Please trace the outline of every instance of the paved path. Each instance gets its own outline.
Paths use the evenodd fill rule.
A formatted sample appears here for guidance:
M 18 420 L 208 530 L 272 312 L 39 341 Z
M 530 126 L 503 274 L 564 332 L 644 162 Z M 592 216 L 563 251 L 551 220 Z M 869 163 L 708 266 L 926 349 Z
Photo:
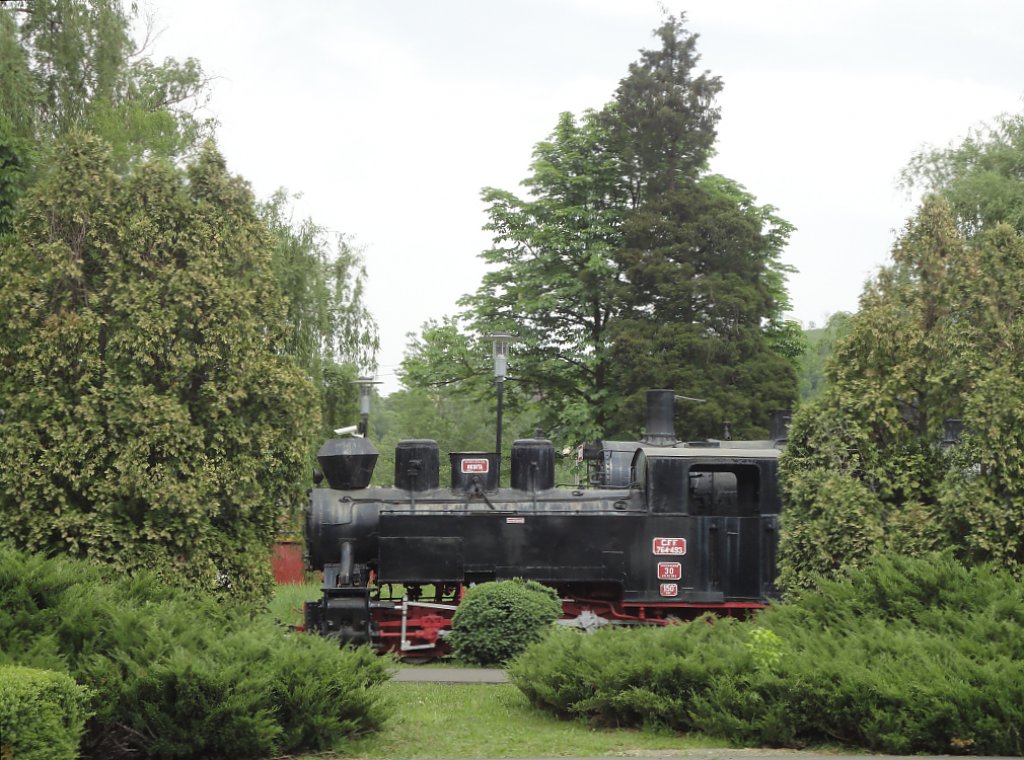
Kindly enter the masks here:
M 418 667 L 401 667 L 392 680 L 400 682 L 461 683 L 492 684 L 509 682 L 503 670 L 497 669 L 467 668 L 444 668 L 422 666 Z

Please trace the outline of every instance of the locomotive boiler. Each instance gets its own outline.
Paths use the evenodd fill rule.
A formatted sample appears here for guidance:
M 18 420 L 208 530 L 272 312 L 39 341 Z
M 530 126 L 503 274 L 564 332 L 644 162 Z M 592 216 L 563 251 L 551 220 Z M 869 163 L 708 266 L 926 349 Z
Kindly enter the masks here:
M 405 440 L 396 447 L 394 487 L 368 487 L 378 453 L 366 438 L 332 439 L 317 454 L 328 487 L 313 488 L 305 525 L 309 566 L 324 572 L 323 596 L 305 604 L 305 628 L 346 642 L 365 643 L 406 656 L 435 656 L 447 652 L 443 639 L 464 590 L 474 583 L 516 578 L 539 581 L 556 589 L 563 602 L 564 622 L 590 626 L 609 622 L 661 624 L 709 612 L 737 615 L 762 607 L 774 597 L 780 501 L 776 475 L 781 440 L 677 442 L 674 431 L 672 390 L 649 390 L 646 432 L 639 441 L 604 441 L 586 449 L 591 477 L 587 487 L 558 487 L 555 482 L 555 452 L 549 440 L 516 440 L 511 449 L 510 487 L 499 487 L 499 457 L 492 453 L 450 453 L 450 482 L 441 483 L 439 446 L 432 440 Z

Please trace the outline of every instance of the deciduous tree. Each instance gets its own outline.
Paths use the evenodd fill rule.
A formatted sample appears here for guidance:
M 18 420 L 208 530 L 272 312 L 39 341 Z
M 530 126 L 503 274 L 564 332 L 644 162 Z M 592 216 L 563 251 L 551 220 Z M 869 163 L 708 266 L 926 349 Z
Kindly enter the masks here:
M 942 194 L 951 205 L 958 227 L 966 236 L 970 237 L 1001 222 L 1007 222 L 1019 232 L 1024 232 L 1024 114 L 1005 114 L 998 117 L 990 124 L 973 130 L 960 142 L 942 149 L 930 148 L 919 151 L 911 160 L 902 174 L 903 184 L 907 189 Z
M 295 358 L 319 392 L 322 427 L 312 445 L 315 449 L 333 429 L 351 423 L 358 413 L 358 388 L 354 383 L 359 376 L 374 373 L 379 342 L 377 326 L 365 303 L 364 294 L 367 276 L 361 252 L 342 234 L 333 235 L 309 218 L 296 224 L 291 218 L 288 194 L 280 190 L 261 206 L 261 216 L 269 227 L 275 242 L 272 262 L 275 278 L 286 299 L 286 352 Z
M 137 5 L 127 6 L 119 0 L 34 0 L 32 2 L 0 2 L 7 46 L 14 30 L 31 71 L 30 86 L 13 89 L 19 99 L 18 118 L 29 120 L 38 140 L 44 143 L 73 129 L 84 129 L 97 133 L 110 143 L 116 164 L 123 168 L 131 159 L 146 156 L 176 157 L 196 148 L 212 131 L 213 121 L 196 115 L 206 100 L 208 78 L 195 58 L 180 62 L 170 58 L 157 65 L 146 55 L 146 39 L 136 45 L 131 27 L 137 16 Z
M 597 115 L 589 111 L 578 122 L 571 114 L 563 113 L 550 139 L 535 146 L 531 177 L 524 182 L 532 198 L 524 200 L 509 192 L 487 187 L 484 191 L 495 245 L 480 256 L 495 267 L 486 273 L 476 293 L 461 300 L 477 335 L 503 329 L 515 333 L 515 375 L 523 390 L 543 399 L 542 426 L 580 440 L 601 436 L 617 394 L 608 392 L 608 326 L 617 309 L 615 285 L 620 275 L 612 254 L 621 244 L 621 225 L 627 199 L 614 156 L 607 151 L 608 134 Z

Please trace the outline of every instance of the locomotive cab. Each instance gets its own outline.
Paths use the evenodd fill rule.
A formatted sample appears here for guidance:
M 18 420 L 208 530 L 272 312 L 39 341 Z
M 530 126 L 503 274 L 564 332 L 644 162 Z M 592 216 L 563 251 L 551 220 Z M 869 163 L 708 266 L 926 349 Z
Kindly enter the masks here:
M 651 513 L 651 526 L 675 531 L 684 548 L 671 572 L 680 583 L 660 584 L 666 574 L 665 562 L 655 557 L 658 596 L 683 600 L 705 600 L 732 606 L 776 598 L 775 573 L 780 503 L 777 482 L 777 462 L 780 451 L 766 442 L 722 443 L 714 448 L 685 445 L 668 448 L 641 448 L 634 454 L 633 476 Z M 658 555 L 657 541 L 651 552 Z M 645 588 L 640 593 L 651 593 L 653 588 Z

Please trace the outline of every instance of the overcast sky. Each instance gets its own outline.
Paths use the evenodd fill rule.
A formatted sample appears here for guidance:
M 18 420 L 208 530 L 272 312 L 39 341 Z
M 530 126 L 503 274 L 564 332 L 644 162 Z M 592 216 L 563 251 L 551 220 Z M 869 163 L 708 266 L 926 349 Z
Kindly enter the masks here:
M 162 32 L 154 50 L 157 58 L 194 56 L 216 77 L 209 111 L 219 122 L 218 141 L 232 171 L 247 178 L 260 198 L 281 187 L 302 195 L 295 214 L 352 237 L 363 249 L 369 276 L 369 305 L 381 328 L 380 374 L 384 393 L 398 388 L 393 373 L 404 352 L 407 335 L 428 319 L 456 313 L 456 298 L 476 289 L 484 268 L 477 256 L 489 243 L 480 191 L 486 185 L 520 192 L 535 143 L 548 137 L 560 112 L 602 107 L 641 49 L 657 45 L 651 31 L 660 24 L 659 3 L 646 0 L 396 0 L 272 2 L 263 0 L 153 0 L 147 5 Z M 665 3 L 670 12 L 685 11 L 689 28 L 699 34 L 700 66 L 723 78 L 718 144 L 712 169 L 733 178 L 797 227 L 783 259 L 799 271 L 789 279 L 794 319 L 820 324 L 836 310 L 855 310 L 863 283 L 887 258 L 895 235 L 915 206 L 896 186 L 899 170 L 924 145 L 945 146 L 1000 113 L 1024 111 L 1024 3 L 1020 0 L 697 0 Z

